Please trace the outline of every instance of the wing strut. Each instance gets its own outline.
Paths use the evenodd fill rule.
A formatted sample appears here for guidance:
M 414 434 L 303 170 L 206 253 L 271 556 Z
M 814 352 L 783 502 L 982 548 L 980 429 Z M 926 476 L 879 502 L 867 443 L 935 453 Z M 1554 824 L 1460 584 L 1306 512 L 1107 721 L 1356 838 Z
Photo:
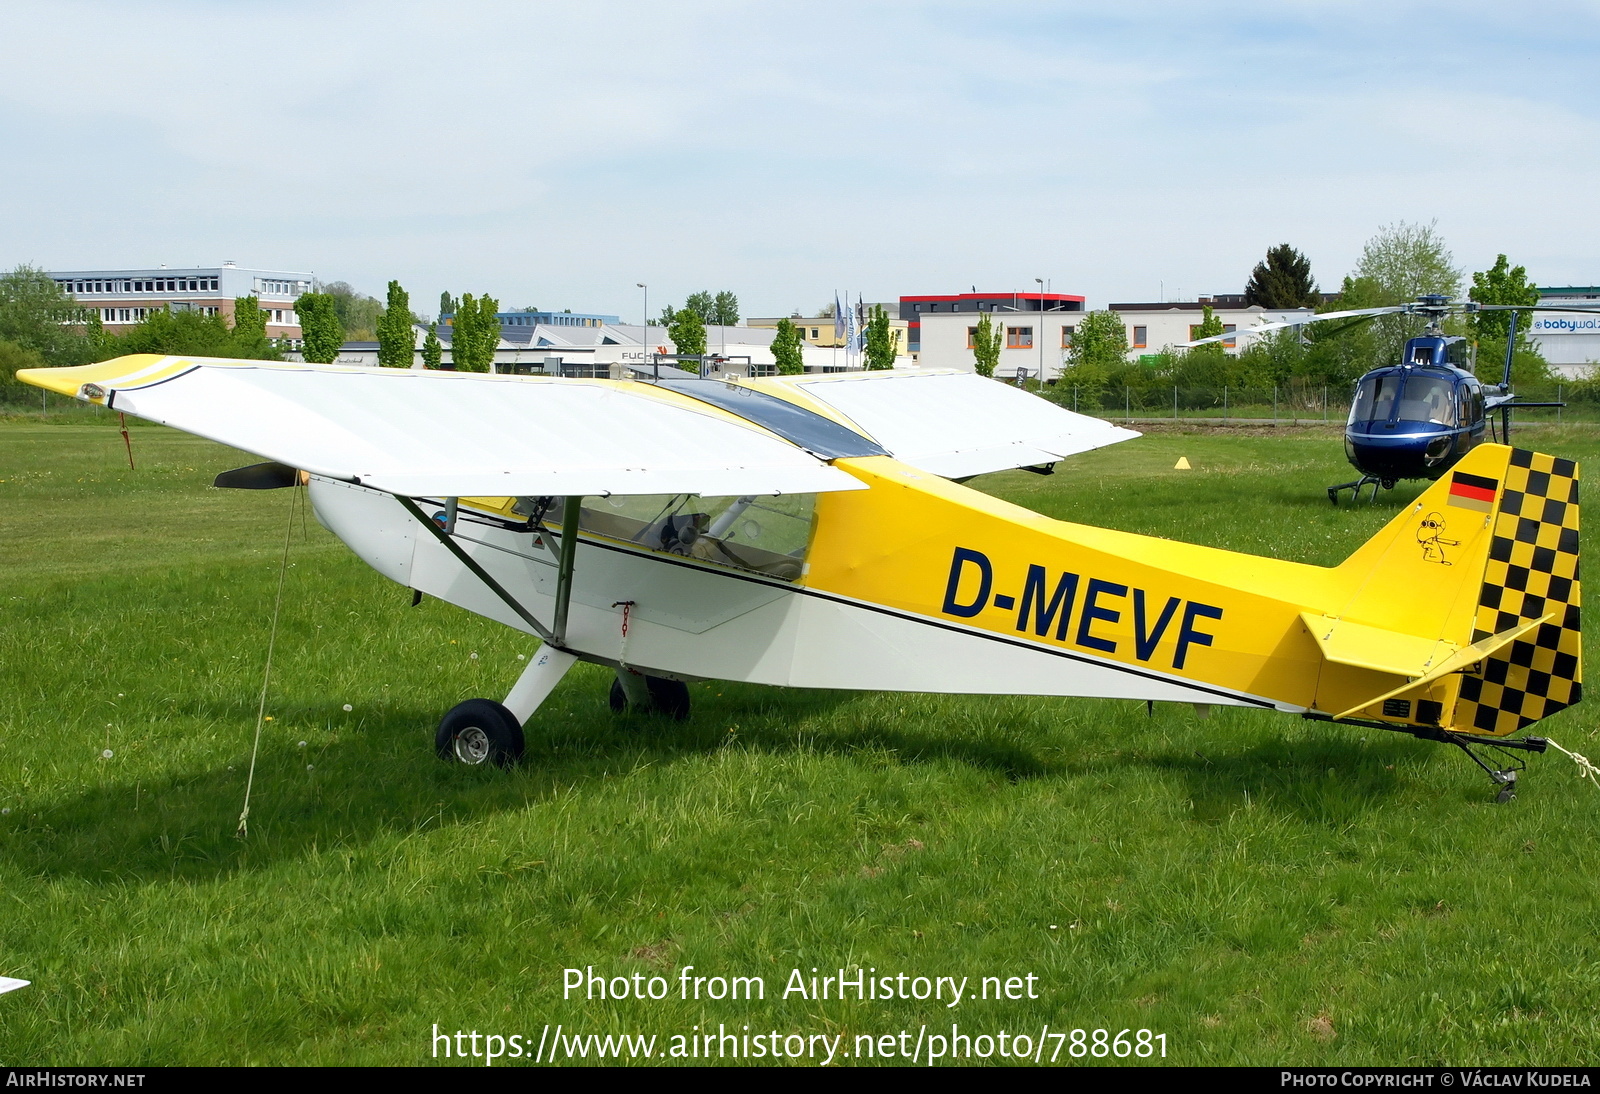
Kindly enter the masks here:
M 552 631 L 541 623 L 479 564 L 474 560 L 442 529 L 420 509 L 412 499 L 401 495 L 394 495 L 397 501 L 431 533 L 435 538 L 550 645 L 564 650 L 564 635 L 576 542 L 576 535 L 565 534 L 570 523 L 576 532 L 579 497 L 568 498 L 564 517 L 557 586 L 556 629 Z

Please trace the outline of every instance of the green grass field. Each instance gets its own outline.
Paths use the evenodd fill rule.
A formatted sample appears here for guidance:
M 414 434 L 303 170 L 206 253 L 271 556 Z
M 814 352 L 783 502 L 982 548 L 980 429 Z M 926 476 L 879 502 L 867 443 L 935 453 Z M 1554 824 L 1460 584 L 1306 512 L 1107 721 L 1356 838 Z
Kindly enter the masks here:
M 433 757 L 432 730 L 443 711 L 468 696 L 503 696 L 534 646 L 520 635 L 384 581 L 317 526 L 296 523 L 247 840 L 235 838 L 290 494 L 211 490 L 212 475 L 250 458 L 168 430 L 135 424 L 132 472 L 115 429 L 82 415 L 0 422 L 0 975 L 34 982 L 0 998 L 0 1064 L 408 1064 L 433 1062 L 432 1027 L 541 1039 L 540 1032 L 657 1034 L 657 1056 L 694 1028 L 845 1036 L 932 1033 L 1147 1029 L 1166 1036 L 1166 1062 L 1185 1064 L 1589 1064 L 1600 1047 L 1595 844 L 1600 796 L 1557 752 L 1533 758 L 1519 801 L 1496 807 L 1488 780 L 1456 751 L 1394 735 L 1265 714 L 1100 701 L 805 692 L 712 683 L 693 685 L 694 717 L 684 724 L 609 714 L 607 672 L 579 665 L 530 724 L 528 758 L 516 771 L 460 769 Z M 1405 485 L 1371 507 L 1329 506 L 1323 488 L 1350 476 L 1334 430 L 1164 432 L 1072 460 L 1049 479 L 1011 472 L 974 484 L 1051 515 L 1321 564 L 1338 562 L 1419 490 Z M 861 969 L 891 976 L 1035 976 L 1037 999 L 936 1002 L 783 998 L 790 971 Z M 662 975 L 673 991 L 662 1001 L 562 999 L 563 968 L 591 966 L 607 975 Z M 683 968 L 701 976 L 764 976 L 764 1001 L 678 1000 Z M 1600 431 L 1527 429 L 1518 442 L 1584 460 L 1600 452 Z M 1575 707 L 1538 729 L 1580 753 L 1597 751 L 1590 706 Z

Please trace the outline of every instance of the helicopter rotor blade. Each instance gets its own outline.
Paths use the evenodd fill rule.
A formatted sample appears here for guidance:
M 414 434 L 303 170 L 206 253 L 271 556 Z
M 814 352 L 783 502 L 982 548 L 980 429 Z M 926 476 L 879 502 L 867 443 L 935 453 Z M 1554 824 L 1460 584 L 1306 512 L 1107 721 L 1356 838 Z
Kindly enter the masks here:
M 1379 315 L 1402 313 L 1406 310 L 1406 305 L 1328 312 L 1291 320 L 1263 324 L 1187 342 L 1174 344 L 1174 348 L 1189 348 L 1236 338 L 1242 335 L 1255 335 L 1292 327 L 1299 327 L 1314 323 L 1342 319 L 1355 319 L 1357 323 Z
M 1465 306 L 1468 311 L 1509 311 L 1513 312 L 1534 311 L 1540 311 L 1592 313 L 1600 310 L 1600 305 L 1549 305 L 1545 304 L 1525 305 L 1478 304 Z

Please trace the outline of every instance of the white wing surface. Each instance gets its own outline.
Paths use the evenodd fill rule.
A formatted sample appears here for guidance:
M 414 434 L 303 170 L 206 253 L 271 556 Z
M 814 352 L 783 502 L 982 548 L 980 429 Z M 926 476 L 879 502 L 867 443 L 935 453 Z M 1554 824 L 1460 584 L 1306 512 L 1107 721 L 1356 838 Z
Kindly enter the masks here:
M 1140 433 L 1064 409 L 1051 402 L 997 380 L 963 372 L 894 370 L 791 381 L 808 396 L 843 415 L 889 450 L 897 459 L 943 477 L 960 478 L 1000 470 L 1051 463 L 1068 456 L 1137 437 Z
M 21 378 L 313 472 L 408 496 L 512 496 L 693 493 L 711 496 L 816 492 L 865 488 L 859 481 L 786 441 L 687 399 L 637 384 L 417 371 L 139 356 L 78 369 L 27 370 Z

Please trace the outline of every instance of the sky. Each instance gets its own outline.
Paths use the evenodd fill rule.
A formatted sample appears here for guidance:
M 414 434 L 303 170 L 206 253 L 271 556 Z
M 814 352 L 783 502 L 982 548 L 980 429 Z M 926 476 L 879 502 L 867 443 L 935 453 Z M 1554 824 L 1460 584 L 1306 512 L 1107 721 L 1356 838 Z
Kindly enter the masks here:
M 339 2 L 7 0 L 7 77 L 1 82 L 0 265 L 57 269 L 219 265 L 311 272 L 379 297 L 398 278 L 421 314 L 436 312 L 440 291 L 490 293 L 507 309 L 529 306 L 640 317 L 646 282 L 651 314 L 699 289 L 735 291 L 746 315 L 813 314 L 839 291 L 885 301 L 907 294 L 1051 290 L 1087 296 L 1090 306 L 1239 291 L 1269 247 L 1286 241 L 1306 254 L 1322 287 L 1334 289 L 1383 225 L 1433 222 L 1465 272 L 1487 268 L 1503 252 L 1541 285 L 1600 284 L 1600 1 L 1527 9 L 1501 3 L 922 3 Z

